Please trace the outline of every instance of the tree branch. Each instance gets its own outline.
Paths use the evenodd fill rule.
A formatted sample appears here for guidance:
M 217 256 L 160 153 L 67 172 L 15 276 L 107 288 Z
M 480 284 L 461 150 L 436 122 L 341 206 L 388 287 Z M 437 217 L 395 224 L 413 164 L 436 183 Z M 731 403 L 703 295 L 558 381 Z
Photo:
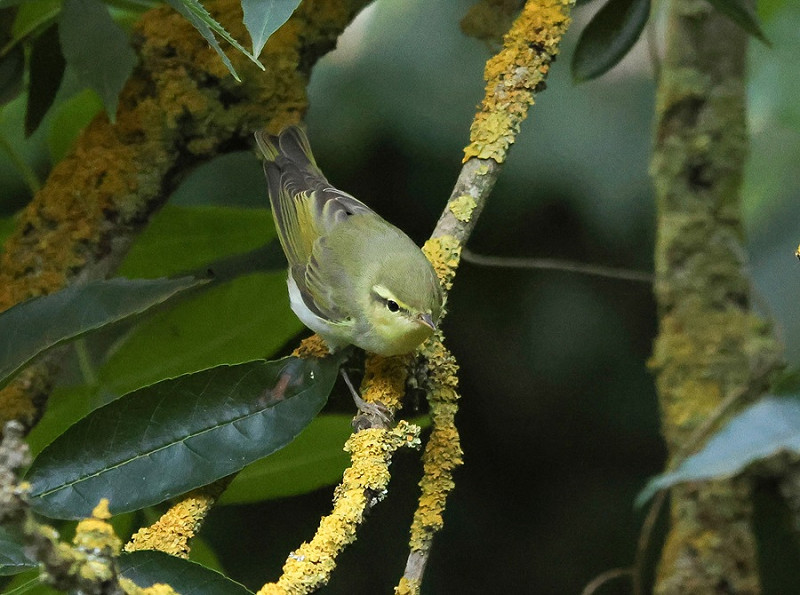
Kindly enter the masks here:
M 655 255 L 655 290 L 660 317 L 659 331 L 650 365 L 655 373 L 662 413 L 662 428 L 672 458 L 710 415 L 732 394 L 744 394 L 741 405 L 749 403 L 767 388 L 767 374 L 781 362 L 781 349 L 768 324 L 749 310 L 750 288 L 742 230 L 739 191 L 746 149 L 744 81 L 746 34 L 709 4 L 696 0 L 675 0 L 671 3 L 664 59 L 657 94 L 657 127 L 652 169 L 657 201 L 657 239 Z M 755 541 L 751 526 L 750 483 L 745 479 L 682 486 L 672 489 L 671 525 L 658 570 L 655 593 L 696 594 L 725 590 L 738 593 L 760 592 Z

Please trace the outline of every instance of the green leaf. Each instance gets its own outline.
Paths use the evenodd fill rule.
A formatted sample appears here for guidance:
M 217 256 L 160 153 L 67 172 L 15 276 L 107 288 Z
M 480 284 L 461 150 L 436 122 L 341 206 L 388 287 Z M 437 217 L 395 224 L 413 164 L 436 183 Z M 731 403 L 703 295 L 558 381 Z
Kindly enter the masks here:
M 52 162 L 56 163 L 63 159 L 69 151 L 80 133 L 103 108 L 102 100 L 93 89 L 84 89 L 58 106 L 52 119 L 47 139 L 47 144 Z
M 303 494 L 324 486 L 334 484 L 340 480 L 350 461 L 349 455 L 341 449 L 352 432 L 352 415 L 332 415 L 320 415 L 286 448 L 243 469 L 219 499 L 219 504 L 242 504 Z
M 746 32 L 751 35 L 762 41 L 766 46 L 771 45 L 762 30 L 755 9 L 748 0 L 707 0 L 711 5 L 729 18 Z
M 120 274 L 133 277 L 169 276 L 203 267 L 214 261 L 236 254 L 252 251 L 264 245 L 276 237 L 270 213 L 267 209 L 256 209 L 221 207 L 180 207 L 166 205 L 155 217 L 133 245 L 120 270 Z
M 577 43 L 571 66 L 573 79 L 577 84 L 600 76 L 617 64 L 628 52 L 638 39 L 648 19 L 650 11 L 650 0 L 609 0 L 594 16 L 582 32 Z
M 19 538 L 4 527 L 0 526 L 0 576 L 6 576 L 15 574 L 38 567 L 38 563 L 27 557 Z
M 750 464 L 783 452 L 800 453 L 800 399 L 793 397 L 767 397 L 752 405 L 740 413 L 708 441 L 702 450 L 684 460 L 675 471 L 652 478 L 636 499 L 637 506 L 643 505 L 658 491 L 680 483 L 732 477 L 742 472 Z
M 251 54 L 237 41 L 228 33 L 226 29 L 211 16 L 198 0 L 167 0 L 168 4 L 190 21 L 193 25 L 218 54 L 232 75 L 237 81 L 241 80 L 229 59 L 218 43 L 214 34 L 216 33 L 252 61 L 264 71 L 264 67 L 257 58 Z
M 194 206 L 264 207 L 268 204 L 264 181 L 264 172 L 261 164 L 253 155 L 252 151 L 241 151 L 219 155 L 200 165 L 191 171 L 169 198 L 169 203 L 173 205 Z
M 264 46 L 271 35 L 290 18 L 292 14 L 299 4 L 301 0 L 242 0 L 241 4 L 243 12 L 243 21 L 252 39 L 254 56 L 259 56 Z
M 94 388 L 85 385 L 71 387 L 57 386 L 49 395 L 46 408 L 42 417 L 25 438 L 33 457 L 37 456 L 44 448 L 65 431 L 68 427 L 77 422 L 100 404 L 96 402 Z
M 344 443 L 352 435 L 352 415 L 330 414 L 319 416 L 291 443 L 281 450 L 244 468 L 236 477 L 219 499 L 218 503 L 224 505 L 249 503 L 304 494 L 322 487 L 335 484 L 341 480 L 343 473 L 350 463 L 350 455 L 343 450 Z M 430 426 L 430 418 L 422 417 L 411 421 L 422 427 Z
M 0 254 L 3 250 L 3 246 L 8 237 L 12 234 L 16 226 L 16 222 L 14 217 L 4 217 L 0 219 Z
M 168 583 L 174 590 L 182 595 L 203 595 L 211 593 L 215 595 L 247 595 L 252 593 L 242 585 L 209 568 L 188 560 L 174 557 L 159 551 L 138 551 L 122 554 L 119 559 L 120 574 L 142 588 L 146 588 L 158 583 Z
M 64 74 L 65 62 L 60 48 L 58 31 L 58 27 L 54 25 L 49 28 L 35 40 L 30 56 L 29 67 L 30 78 L 27 107 L 25 117 L 25 133 L 27 138 L 37 129 L 45 115 L 52 105 Z
M 95 90 L 102 99 L 110 120 L 115 123 L 119 95 L 137 62 L 137 57 L 130 45 L 126 34 L 112 19 L 106 7 L 97 0 L 64 0 L 64 4 L 59 28 L 62 51 L 68 65 L 75 73 L 81 83 Z
M 12 375 L 39 354 L 59 344 L 91 331 L 140 313 L 180 292 L 203 283 L 193 278 L 148 280 L 132 280 L 117 278 L 72 286 L 52 294 L 29 300 L 0 313 L 0 387 L 4 386 Z
M 160 380 L 203 369 L 222 363 L 233 364 L 265 357 L 272 354 L 302 329 L 302 325 L 290 311 L 284 273 L 250 275 L 212 288 L 191 297 L 167 311 L 158 312 L 139 325 L 115 351 L 111 357 L 98 372 L 99 381 L 107 392 L 121 394 Z
M 13 41 L 17 42 L 54 22 L 58 16 L 61 10 L 61 0 L 38 0 L 34 2 L 22 2 L 18 10 L 12 28 Z
M 42 583 L 43 579 L 38 568 L 16 575 L 6 587 L 2 595 L 63 595 L 63 591 L 57 591 Z
M 9 51 L 6 55 L 0 57 L 0 107 L 14 99 L 18 96 L 22 89 L 24 69 L 24 49 L 20 46 L 16 46 Z
M 108 498 L 114 514 L 153 505 L 224 477 L 285 446 L 307 426 L 323 407 L 336 378 L 340 358 L 331 356 L 323 360 L 290 358 L 270 362 L 258 361 L 232 366 L 222 366 L 164 381 L 128 394 L 95 411 L 71 427 L 36 458 L 26 477 L 31 484 L 30 501 L 34 511 L 49 517 L 75 519 L 87 516 L 101 498 Z

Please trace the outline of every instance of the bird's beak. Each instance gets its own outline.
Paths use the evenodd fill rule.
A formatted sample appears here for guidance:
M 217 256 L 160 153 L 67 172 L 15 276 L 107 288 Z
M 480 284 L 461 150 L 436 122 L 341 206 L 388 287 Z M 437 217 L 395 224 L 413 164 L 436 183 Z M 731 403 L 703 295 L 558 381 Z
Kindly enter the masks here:
M 438 329 L 430 313 L 423 313 L 418 316 L 418 318 L 421 323 L 435 331 Z

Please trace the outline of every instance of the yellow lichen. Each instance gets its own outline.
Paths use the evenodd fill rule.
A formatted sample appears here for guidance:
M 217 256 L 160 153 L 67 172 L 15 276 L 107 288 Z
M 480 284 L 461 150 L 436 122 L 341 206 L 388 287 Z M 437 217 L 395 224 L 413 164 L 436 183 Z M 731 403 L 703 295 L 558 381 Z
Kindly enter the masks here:
M 455 237 L 448 235 L 429 239 L 422 248 L 423 252 L 431 263 L 444 288 L 448 291 L 451 287 L 460 259 L 462 248 L 458 240 Z
M 423 353 L 428 362 L 430 373 L 429 383 L 430 387 L 428 398 L 432 423 L 432 430 L 423 455 L 423 477 L 420 482 L 421 492 L 411 528 L 410 547 L 412 551 L 419 551 L 429 547 L 432 537 L 443 525 L 442 514 L 445 508 L 447 497 L 454 486 L 452 476 L 453 470 L 463 462 L 458 431 L 454 422 L 459 396 L 457 390 L 458 380 L 457 376 L 458 368 L 454 358 L 438 338 L 425 344 Z
M 485 96 L 480 111 L 474 119 L 470 131 L 470 144 L 464 150 L 464 162 L 473 157 L 504 162 L 509 148 L 534 101 L 534 95 L 546 77 L 550 63 L 558 52 L 558 45 L 570 22 L 569 13 L 572 2 L 568 0 L 529 0 L 504 38 L 502 50 L 487 62 L 484 75 L 487 82 Z
M 301 343 L 292 353 L 293 356 L 303 358 L 323 358 L 330 355 L 330 351 L 327 345 L 319 335 L 315 334 L 304 339 Z
M 400 581 L 396 587 L 394 591 L 395 595 L 418 595 L 420 592 L 420 585 L 418 582 L 410 580 L 403 576 Z
M 73 544 L 85 551 L 99 551 L 104 552 L 108 555 L 118 555 L 122 545 L 120 540 L 116 535 L 112 526 L 108 521 L 111 517 L 108 507 L 108 499 L 102 499 L 92 512 L 92 516 L 79 522 L 77 526 L 73 540 Z M 88 566 L 82 571 L 91 574 L 102 571 L 99 567 L 95 568 Z
M 290 554 L 283 568 L 283 573 L 277 583 L 264 585 L 257 595 L 274 595 L 288 593 L 308 593 L 326 583 L 335 566 L 338 553 L 355 539 L 356 530 L 362 521 L 367 508 L 374 504 L 371 499 L 380 499 L 385 492 L 390 477 L 388 466 L 394 451 L 403 446 L 418 446 L 420 428 L 401 420 L 393 430 L 373 428 L 352 434 L 345 445 L 345 450 L 351 453 L 351 466 L 346 470 L 341 484 L 335 489 L 333 510 L 330 515 L 322 518 L 314 538 Z
M 475 199 L 469 195 L 462 195 L 449 202 L 449 209 L 458 220 L 462 222 L 469 222 L 473 212 L 477 205 Z
M 380 402 L 392 411 L 400 410 L 401 399 L 405 392 L 405 384 L 411 357 L 405 355 L 390 357 L 383 357 L 369 354 L 365 363 L 365 376 L 361 386 L 362 398 L 368 402 Z
M 215 500 L 214 495 L 207 492 L 202 488 L 185 496 L 181 501 L 174 505 L 153 525 L 140 529 L 125 546 L 125 551 L 130 552 L 140 550 L 158 550 L 177 557 L 188 558 L 190 548 L 188 543 L 195 535 L 200 525 L 208 513 Z

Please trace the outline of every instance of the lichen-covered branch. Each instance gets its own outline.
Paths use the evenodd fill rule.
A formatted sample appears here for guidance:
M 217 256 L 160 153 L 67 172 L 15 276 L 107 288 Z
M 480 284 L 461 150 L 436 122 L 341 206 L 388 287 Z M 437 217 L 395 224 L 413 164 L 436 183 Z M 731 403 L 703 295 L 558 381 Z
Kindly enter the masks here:
M 27 498 L 28 485 L 17 481 L 18 472 L 31 462 L 27 444 L 23 441 L 23 426 L 18 422 L 12 421 L 5 424 L 0 449 L 0 525 L 18 527 L 28 555 L 40 563 L 43 582 L 59 590 L 80 592 L 89 595 L 121 595 L 125 592 L 121 586 L 116 567 L 116 558 L 120 553 L 121 543 L 108 521 L 110 517 L 107 500 L 102 500 L 94 510 L 91 517 L 78 523 L 72 545 L 59 541 L 59 535 L 52 527 L 38 522 L 28 507 Z
M 327 583 L 336 563 L 336 557 L 349 544 L 355 540 L 356 532 L 366 511 L 384 497 L 390 477 L 388 468 L 393 454 L 397 449 L 406 446 L 417 447 L 419 443 L 419 428 L 401 420 L 393 430 L 373 428 L 354 433 L 347 441 L 345 448 L 351 455 L 352 464 L 345 472 L 342 482 L 335 491 L 333 509 L 330 515 L 323 518 L 313 539 L 290 554 L 284 566 L 282 575 L 277 582 L 265 585 L 259 590 L 258 595 L 290 595 L 310 593 Z
M 190 551 L 189 541 L 196 536 L 204 521 L 219 496 L 229 484 L 233 476 L 194 490 L 183 496 L 179 502 L 172 506 L 152 525 L 138 530 L 123 549 L 127 552 L 142 550 L 157 550 L 177 557 L 188 558 Z
M 318 57 L 334 46 L 336 38 L 367 0 L 304 0 L 289 22 L 273 35 L 260 57 L 267 70 L 261 73 L 246 57 L 231 52 L 231 59 L 245 82 L 237 84 L 212 49 L 186 19 L 166 6 L 147 12 L 136 26 L 133 38 L 141 62 L 121 94 L 116 125 L 101 114 L 83 133 L 69 156 L 55 166 L 43 188 L 25 209 L 0 258 L 0 311 L 30 297 L 49 293 L 72 283 L 106 276 L 120 262 L 133 238 L 165 200 L 189 165 L 236 146 L 249 147 L 252 130 L 268 125 L 274 131 L 299 120 L 306 107 L 306 88 L 309 70 Z M 0 419 L 20 419 L 28 428 L 36 421 L 51 387 L 53 361 L 46 361 L 20 376 L 0 393 Z M 220 0 L 206 3 L 215 16 L 237 38 L 246 39 L 239 0 Z
M 768 323 L 750 311 L 750 288 L 740 212 L 739 190 L 747 147 L 744 83 L 746 34 L 704 0 L 672 0 L 665 53 L 657 95 L 657 127 L 652 169 L 657 201 L 657 229 L 655 290 L 659 313 L 659 332 L 650 364 L 655 373 L 662 414 L 662 426 L 670 454 L 677 455 L 705 418 L 712 414 L 729 395 L 740 393 L 744 404 L 766 390 L 768 374 L 780 363 L 781 349 Z M 744 479 L 678 487 L 672 490 L 671 525 L 658 570 L 656 592 L 660 594 L 685 594 L 718 592 L 759 593 L 755 539 L 751 527 L 750 484 Z

